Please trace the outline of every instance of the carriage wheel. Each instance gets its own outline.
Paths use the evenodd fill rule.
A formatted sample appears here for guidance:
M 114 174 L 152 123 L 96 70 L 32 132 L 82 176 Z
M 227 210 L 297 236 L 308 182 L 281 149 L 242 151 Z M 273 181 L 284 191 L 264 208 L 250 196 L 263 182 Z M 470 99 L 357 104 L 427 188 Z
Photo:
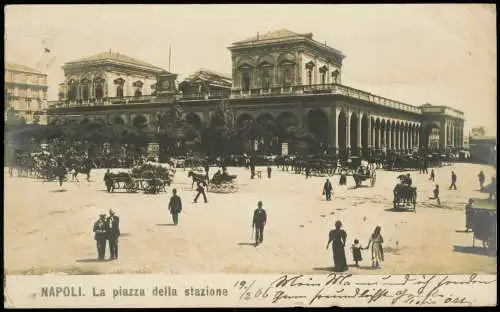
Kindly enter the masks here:
M 137 188 L 138 190 L 136 183 L 133 181 L 128 181 L 130 182 L 126 182 L 125 187 L 126 191 L 132 193 L 133 193 L 137 192 Z

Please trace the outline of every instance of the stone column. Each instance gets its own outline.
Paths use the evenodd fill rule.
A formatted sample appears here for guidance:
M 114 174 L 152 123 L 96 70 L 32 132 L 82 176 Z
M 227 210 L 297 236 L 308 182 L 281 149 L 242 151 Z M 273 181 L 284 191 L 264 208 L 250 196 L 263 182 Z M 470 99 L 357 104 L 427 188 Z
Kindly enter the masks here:
M 381 123 L 379 123 L 379 128 L 378 126 L 377 130 L 378 146 L 376 147 L 380 149 L 382 144 L 382 137 L 384 134 L 382 133 L 385 133 L 385 128 L 384 130 L 381 126 Z
M 336 115 L 336 111 L 334 107 L 330 107 L 330 115 L 328 119 L 328 133 L 327 138 L 328 144 L 328 148 L 336 150 L 335 148 L 336 140 L 335 133 L 337 132 L 336 129 L 336 119 L 335 121 Z
M 352 112 L 351 112 L 348 110 L 346 114 L 347 119 L 346 122 L 346 146 L 347 150 L 350 150 L 351 146 L 350 138 L 351 122 L 351 118 Z
M 371 117 L 368 113 L 367 116 L 368 123 L 367 132 L 367 144 L 369 149 L 372 148 L 373 144 L 372 139 L 372 130 Z
M 340 111 L 336 106 L 335 108 L 335 140 L 334 145 L 335 153 L 338 153 L 339 143 L 339 124 L 338 122 Z
M 421 129 L 420 126 L 415 129 L 417 130 L 415 134 L 416 136 L 415 138 L 417 147 L 421 148 L 420 147 L 420 133 Z
M 409 149 L 412 150 L 413 148 L 413 139 L 414 139 L 413 137 L 414 129 L 412 124 L 409 129 Z
M 363 147 L 362 144 L 362 113 L 360 113 L 359 115 L 358 113 L 358 117 L 357 134 L 357 148 L 358 156 L 360 156 L 362 152 Z
M 392 149 L 392 140 L 391 125 L 387 124 L 385 129 L 384 130 L 386 134 L 387 139 L 386 142 L 386 148 L 387 150 Z

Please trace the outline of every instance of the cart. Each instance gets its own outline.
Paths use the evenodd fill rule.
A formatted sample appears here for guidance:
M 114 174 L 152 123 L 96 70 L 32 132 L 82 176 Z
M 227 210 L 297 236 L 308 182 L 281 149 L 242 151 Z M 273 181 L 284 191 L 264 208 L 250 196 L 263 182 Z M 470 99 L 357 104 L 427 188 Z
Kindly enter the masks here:
M 496 250 L 497 224 L 497 209 L 496 200 L 472 198 L 472 205 L 465 208 L 466 220 L 466 229 L 473 231 L 473 247 L 475 247 L 475 240 L 477 239 L 483 241 L 483 248 L 488 248 Z

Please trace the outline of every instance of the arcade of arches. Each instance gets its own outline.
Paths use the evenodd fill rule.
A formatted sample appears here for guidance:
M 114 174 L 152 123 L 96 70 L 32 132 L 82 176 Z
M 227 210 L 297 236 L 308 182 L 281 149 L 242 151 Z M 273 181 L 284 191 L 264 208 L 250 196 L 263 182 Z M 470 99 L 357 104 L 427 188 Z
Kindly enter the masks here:
M 239 114 L 238 122 L 251 121 L 256 121 L 260 124 L 265 122 L 269 130 L 279 128 L 284 129 L 301 126 L 305 127 L 314 137 L 316 142 L 325 150 L 340 152 L 345 151 L 352 155 L 366 155 L 372 151 L 384 151 L 409 152 L 417 148 L 425 148 L 431 150 L 443 150 L 447 148 L 463 148 L 463 120 L 447 120 L 428 123 L 415 120 L 406 120 L 375 115 L 367 112 L 344 109 L 336 109 L 334 118 L 321 108 L 309 110 L 306 114 L 301 114 L 294 111 L 285 111 L 274 115 L 267 112 L 261 113 L 255 117 L 248 113 Z M 272 142 L 287 141 L 282 138 L 275 138 Z M 298 116 L 303 116 L 302 121 Z

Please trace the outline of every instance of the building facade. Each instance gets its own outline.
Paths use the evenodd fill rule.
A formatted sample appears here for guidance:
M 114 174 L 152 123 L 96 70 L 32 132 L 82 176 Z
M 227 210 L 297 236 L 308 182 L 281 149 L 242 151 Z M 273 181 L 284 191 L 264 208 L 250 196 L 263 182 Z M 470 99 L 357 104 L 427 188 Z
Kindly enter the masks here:
M 66 107 L 77 107 L 93 105 L 136 103 L 147 101 L 155 93 L 157 78 L 158 75 L 167 72 L 163 69 L 143 62 L 119 53 L 114 53 L 110 51 L 94 55 L 90 57 L 66 63 L 63 67 L 65 77 L 65 81 L 59 85 L 59 103 L 64 103 Z
M 346 151 L 352 154 L 366 154 L 373 150 L 406 152 L 419 148 L 432 148 L 441 150 L 462 148 L 464 116 L 462 112 L 443 106 L 422 105 L 418 107 L 379 96 L 342 84 L 342 64 L 345 57 L 341 52 L 314 40 L 312 34 L 299 34 L 286 30 L 278 30 L 235 43 L 229 47 L 232 60 L 232 87 L 220 83 L 220 77 L 198 72 L 179 85 L 182 91 L 173 90 L 170 84 L 158 83 L 158 92 L 143 103 L 124 102 L 116 103 L 111 99 L 102 105 L 95 101 L 89 101 L 89 107 L 78 107 L 63 99 L 51 111 L 52 118 L 102 118 L 110 121 L 117 114 L 130 121 L 137 115 L 143 115 L 149 120 L 158 113 L 165 111 L 173 105 L 181 105 L 185 113 L 185 118 L 202 131 L 210 125 L 213 112 L 222 99 L 226 99 L 234 109 L 237 125 L 247 120 L 265 124 L 273 123 L 289 127 L 307 129 L 321 142 L 324 148 L 332 152 Z M 271 138 L 277 143 L 283 143 L 282 139 Z M 217 92 L 213 90 L 210 86 L 219 85 Z M 162 92 L 166 87 L 168 92 Z
M 35 69 L 30 68 L 26 66 L 17 64 L 5 63 L 5 80 L 4 91 L 5 99 L 5 111 L 12 111 L 18 116 L 22 118 L 28 123 L 39 122 L 44 123 L 44 113 L 47 108 L 47 92 L 48 88 L 47 81 L 47 75 Z

